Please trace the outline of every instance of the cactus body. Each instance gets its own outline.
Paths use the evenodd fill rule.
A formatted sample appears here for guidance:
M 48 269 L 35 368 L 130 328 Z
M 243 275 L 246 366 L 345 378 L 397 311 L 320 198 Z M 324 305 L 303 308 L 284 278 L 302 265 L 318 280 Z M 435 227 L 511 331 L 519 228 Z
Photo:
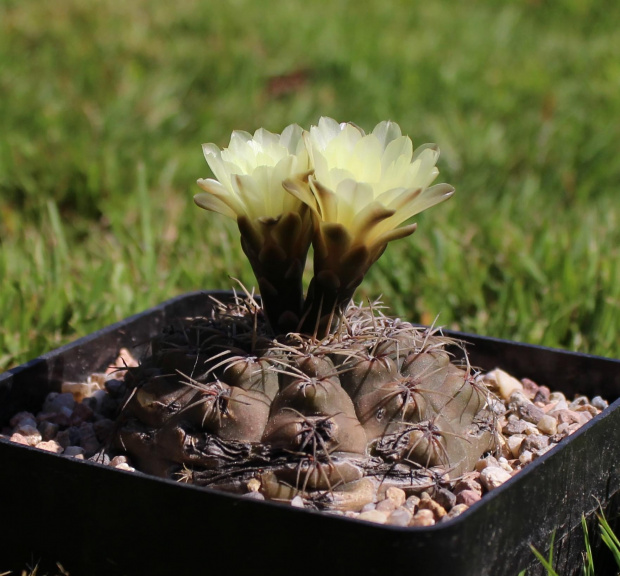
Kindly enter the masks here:
M 119 418 L 116 446 L 129 454 L 138 469 L 161 476 L 178 477 L 203 485 L 244 493 L 252 479 L 267 498 L 289 500 L 298 495 L 318 507 L 355 510 L 372 500 L 372 485 L 391 483 L 411 492 L 419 491 L 432 476 L 453 479 L 472 469 L 482 454 L 495 449 L 497 439 L 492 414 L 487 408 L 489 391 L 476 382 L 470 368 L 454 364 L 445 348 L 450 339 L 383 315 L 370 308 L 351 306 L 342 318 L 337 332 L 321 340 L 293 333 L 275 340 L 269 337 L 261 310 L 251 298 L 217 305 L 209 318 L 195 318 L 153 340 L 152 354 L 128 374 L 131 393 Z

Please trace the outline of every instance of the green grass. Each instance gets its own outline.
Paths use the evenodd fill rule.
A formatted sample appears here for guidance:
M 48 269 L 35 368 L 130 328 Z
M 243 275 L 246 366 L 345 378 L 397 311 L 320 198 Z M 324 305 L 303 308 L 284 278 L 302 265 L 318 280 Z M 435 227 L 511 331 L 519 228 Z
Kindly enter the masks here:
M 196 179 L 210 175 L 199 145 L 206 140 L 225 145 L 232 129 L 254 130 L 262 125 L 276 132 L 292 121 L 307 127 L 322 115 L 354 121 L 367 129 L 391 117 L 417 142 L 434 141 L 442 148 L 441 179 L 457 187 L 455 198 L 419 217 L 419 230 L 412 238 L 392 244 L 363 284 L 358 297 L 382 295 L 396 313 L 414 321 L 438 319 L 440 324 L 468 331 L 616 357 L 620 357 L 620 157 L 617 152 L 620 141 L 620 68 L 616 48 L 620 4 L 611 0 L 506 1 L 480 0 L 426 2 L 318 0 L 310 4 L 296 0 L 205 2 L 194 0 L 134 2 L 60 0 L 50 3 L 3 0 L 0 13 L 0 371 L 186 290 L 231 287 L 231 275 L 252 286 L 251 270 L 243 259 L 233 224 L 193 206 Z
M 620 542 L 608 522 L 602 510 L 597 516 L 599 532 L 598 536 L 610 551 L 614 559 L 620 574 Z M 587 526 L 585 515 L 582 515 L 582 519 L 581 523 L 584 534 L 584 546 L 582 570 L 581 572 L 583 576 L 598 576 L 595 566 L 594 558 L 592 550 L 592 541 Z M 532 545 L 531 550 L 546 572 L 548 576 L 562 576 L 554 569 L 554 551 L 555 531 L 552 536 L 547 558 L 538 550 Z M 519 576 L 526 576 L 526 571 L 519 572 Z

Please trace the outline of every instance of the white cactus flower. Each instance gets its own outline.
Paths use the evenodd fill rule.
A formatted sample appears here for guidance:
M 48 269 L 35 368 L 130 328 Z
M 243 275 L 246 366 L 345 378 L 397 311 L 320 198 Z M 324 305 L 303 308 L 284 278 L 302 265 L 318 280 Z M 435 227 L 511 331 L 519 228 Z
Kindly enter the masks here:
M 438 148 L 432 144 L 422 145 L 414 151 L 411 139 L 402 135 L 399 125 L 389 121 L 380 122 L 368 136 L 362 129 L 350 123 L 338 123 L 330 118 L 324 117 L 304 135 L 313 171 L 306 183 L 299 180 L 289 180 L 284 184 L 288 190 L 312 209 L 322 224 L 337 224 L 346 229 L 354 243 L 361 243 L 369 247 L 384 245 L 391 240 L 409 235 L 415 230 L 415 225 L 397 227 L 416 214 L 450 197 L 455 189 L 445 183 L 429 187 L 438 174 L 436 164 L 439 154 Z
M 308 171 L 308 156 L 302 136 L 302 129 L 294 124 L 284 129 L 281 135 L 275 134 L 261 128 L 252 135 L 243 131 L 233 131 L 228 149 L 221 150 L 214 144 L 203 144 L 204 155 L 216 179 L 199 179 L 198 184 L 206 192 L 195 195 L 195 203 L 202 208 L 219 213 L 234 219 L 244 216 L 253 221 L 260 219 L 276 219 L 283 214 L 299 211 L 300 201 L 288 193 L 281 184 L 284 180 Z

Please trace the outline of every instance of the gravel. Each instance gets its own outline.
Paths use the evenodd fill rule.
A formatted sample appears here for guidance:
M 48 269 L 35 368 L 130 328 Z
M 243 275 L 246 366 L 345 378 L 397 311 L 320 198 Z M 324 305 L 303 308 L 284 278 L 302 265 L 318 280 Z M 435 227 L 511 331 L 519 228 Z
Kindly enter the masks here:
M 564 394 L 539 385 L 528 379 L 518 380 L 500 369 L 478 376 L 479 382 L 490 388 L 498 397 L 488 405 L 497 418 L 496 427 L 500 441 L 499 452 L 481 459 L 474 471 L 454 480 L 441 480 L 436 486 L 409 490 L 378 484 L 373 501 L 357 510 L 331 513 L 370 522 L 395 526 L 428 526 L 447 521 L 461 514 L 553 447 L 561 440 L 579 428 L 608 407 L 608 402 L 598 396 L 591 400 L 584 396 L 568 399 Z M 86 459 L 129 472 L 136 471 L 128 456 L 109 451 L 108 442 L 116 425 L 114 419 L 125 392 L 124 366 L 135 366 L 138 362 L 124 349 L 114 367 L 103 373 L 94 374 L 85 382 L 65 382 L 60 391 L 48 394 L 39 413 L 19 412 L 10 419 L 9 426 L 0 431 L 0 436 L 17 443 L 77 459 Z M 246 498 L 265 500 L 260 491 L 260 480 L 253 479 L 248 482 Z M 308 507 L 303 498 L 297 495 L 290 503 L 295 507 Z

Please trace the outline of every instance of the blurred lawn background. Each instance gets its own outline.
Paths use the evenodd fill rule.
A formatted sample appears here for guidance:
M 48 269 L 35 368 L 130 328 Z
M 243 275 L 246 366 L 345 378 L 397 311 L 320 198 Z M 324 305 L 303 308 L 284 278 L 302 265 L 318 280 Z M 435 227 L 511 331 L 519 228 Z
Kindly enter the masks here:
M 417 233 L 391 245 L 359 290 L 357 298 L 382 296 L 396 315 L 467 331 L 616 357 L 620 356 L 620 65 L 617 51 L 620 4 L 615 0 L 443 0 L 416 2 L 401 0 L 229 1 L 93 0 L 1 0 L 0 13 L 0 371 L 187 290 L 232 287 L 231 275 L 251 286 L 255 282 L 240 249 L 234 223 L 194 207 L 195 179 L 211 175 L 199 147 L 203 141 L 226 146 L 232 129 L 252 131 L 261 126 L 277 132 L 293 121 L 307 128 L 322 115 L 353 121 L 370 131 L 380 120 L 393 119 L 418 144 L 430 141 L 441 146 L 440 180 L 453 184 L 458 191 L 450 201 L 419 216 Z

